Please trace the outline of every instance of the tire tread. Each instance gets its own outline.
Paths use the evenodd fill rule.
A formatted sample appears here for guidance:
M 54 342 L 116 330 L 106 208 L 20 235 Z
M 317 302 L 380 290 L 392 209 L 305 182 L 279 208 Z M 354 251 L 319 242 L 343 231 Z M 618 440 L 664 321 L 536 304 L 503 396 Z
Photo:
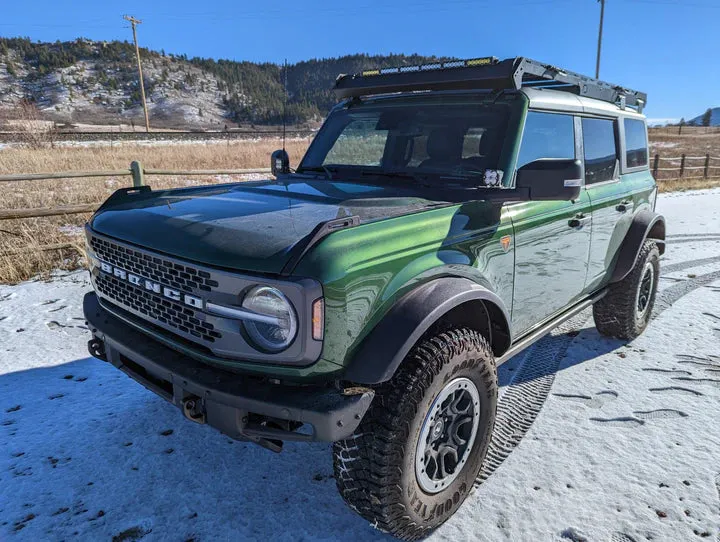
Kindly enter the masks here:
M 453 328 L 423 340 L 414 347 L 392 379 L 378 387 L 372 404 L 355 433 L 349 438 L 335 443 L 333 447 L 333 465 L 337 487 L 346 504 L 376 528 L 404 540 L 415 540 L 428 534 L 436 525 L 429 526 L 419 525 L 411 519 L 402 503 L 402 489 L 400 482 L 411 422 L 417 414 L 425 392 L 446 364 L 450 364 L 456 354 L 472 348 L 484 362 L 480 367 L 490 389 L 497 395 L 497 385 L 494 356 L 486 339 L 477 331 L 466 328 Z
M 593 305 L 593 315 L 596 327 L 599 333 L 606 336 L 626 340 L 631 340 L 642 334 L 647 324 L 647 320 L 643 325 L 639 326 L 635 319 L 635 291 L 639 286 L 643 271 L 648 258 L 659 258 L 659 251 L 656 243 L 652 240 L 646 240 L 640 250 L 635 265 L 629 274 L 619 282 L 610 285 L 608 293 L 600 300 Z M 654 304 L 655 293 L 653 292 L 648 311 L 648 320 Z M 654 288 L 657 288 L 658 273 L 655 280 Z

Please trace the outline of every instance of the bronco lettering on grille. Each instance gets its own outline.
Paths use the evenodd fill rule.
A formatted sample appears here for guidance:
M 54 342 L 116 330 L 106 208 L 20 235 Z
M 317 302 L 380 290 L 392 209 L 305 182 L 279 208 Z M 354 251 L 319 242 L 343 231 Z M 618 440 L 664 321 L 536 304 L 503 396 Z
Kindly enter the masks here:
M 119 279 L 125 280 L 136 286 L 165 297 L 174 301 L 182 302 L 191 307 L 202 310 L 204 305 L 202 299 L 197 297 L 182 293 L 178 290 L 167 287 L 159 283 L 152 281 L 131 273 L 121 268 L 112 265 L 106 262 L 100 261 L 100 270 Z

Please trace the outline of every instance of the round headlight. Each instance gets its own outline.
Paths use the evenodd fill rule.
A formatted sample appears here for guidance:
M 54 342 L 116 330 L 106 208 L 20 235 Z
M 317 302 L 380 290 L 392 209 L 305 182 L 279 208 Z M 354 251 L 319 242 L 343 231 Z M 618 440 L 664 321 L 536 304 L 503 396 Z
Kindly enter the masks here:
M 293 341 L 297 332 L 297 317 L 291 304 L 285 296 L 278 289 L 267 286 L 256 286 L 249 291 L 242 302 L 242 307 L 260 315 L 270 317 L 265 321 L 248 319 L 243 321 L 246 332 L 258 348 L 271 352 L 278 352 L 286 349 Z

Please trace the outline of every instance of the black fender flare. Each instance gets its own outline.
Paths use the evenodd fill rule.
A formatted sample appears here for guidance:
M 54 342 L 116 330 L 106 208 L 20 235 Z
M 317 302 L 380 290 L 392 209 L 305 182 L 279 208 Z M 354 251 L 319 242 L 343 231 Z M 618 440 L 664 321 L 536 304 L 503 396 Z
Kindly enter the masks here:
M 344 378 L 355 383 L 371 385 L 387 381 L 391 378 L 410 350 L 430 327 L 449 312 L 466 304 L 475 302 L 480 313 L 475 316 L 487 324 L 491 337 L 487 337 L 497 356 L 508 349 L 511 343 L 510 330 L 510 316 L 501 299 L 490 290 L 466 278 L 446 277 L 432 280 L 419 286 L 401 297 L 368 335 L 356 350 L 347 367 Z M 502 331 L 493 339 L 493 329 Z
M 639 253 L 646 239 L 650 238 L 658 241 L 659 248 L 662 255 L 665 250 L 665 238 L 666 232 L 664 216 L 649 210 L 642 210 L 636 214 L 618 252 L 618 256 L 611 276 L 610 283 L 619 282 L 629 274 L 635 265 Z

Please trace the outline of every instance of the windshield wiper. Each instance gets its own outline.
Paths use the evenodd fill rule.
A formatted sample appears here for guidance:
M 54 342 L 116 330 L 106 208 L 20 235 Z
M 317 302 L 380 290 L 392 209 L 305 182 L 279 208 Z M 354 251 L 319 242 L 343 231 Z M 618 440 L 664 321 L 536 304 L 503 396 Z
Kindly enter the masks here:
M 428 177 L 425 175 L 399 170 L 373 170 L 363 169 L 358 172 L 363 176 L 373 176 L 408 181 L 417 186 L 430 187 L 437 186 L 436 184 L 428 181 Z
M 306 172 L 319 173 L 323 173 L 328 180 L 333 180 L 332 172 L 329 167 L 325 166 L 313 166 L 309 167 L 303 167 L 296 172 L 301 174 Z

